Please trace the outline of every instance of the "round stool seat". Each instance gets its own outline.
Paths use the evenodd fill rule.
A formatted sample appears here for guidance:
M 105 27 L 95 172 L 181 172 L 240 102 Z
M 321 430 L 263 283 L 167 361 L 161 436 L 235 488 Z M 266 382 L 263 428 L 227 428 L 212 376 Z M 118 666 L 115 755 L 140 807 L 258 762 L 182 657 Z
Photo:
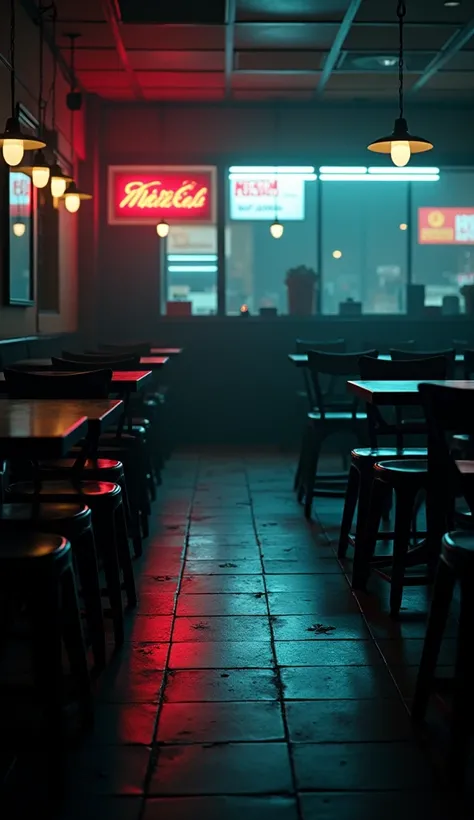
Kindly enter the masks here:
M 352 458 L 356 461 L 359 459 L 370 459 L 373 461 L 378 461 L 386 459 L 395 459 L 399 460 L 406 459 L 422 459 L 427 458 L 427 452 L 426 448 L 406 448 L 400 449 L 387 447 L 373 448 L 365 447 L 367 448 L 354 448 L 351 452 Z
M 90 510 L 86 505 L 67 503 L 40 503 L 38 506 L 30 503 L 6 503 L 0 507 L 0 524 L 4 522 L 20 523 L 26 521 L 31 522 L 32 518 L 51 521 L 58 521 L 74 519 L 78 522 L 82 520 L 87 521 L 90 515 Z
M 399 488 L 405 485 L 409 486 L 413 488 L 413 484 L 417 485 L 421 488 L 427 479 L 428 467 L 427 459 L 405 459 L 399 460 L 377 462 L 374 466 L 375 477 L 380 479 L 388 484 Z
M 96 459 L 87 459 L 83 467 L 83 471 L 103 471 L 122 470 L 123 468 L 122 462 L 118 460 L 105 458 L 100 458 Z M 39 465 L 41 470 L 71 470 L 76 462 L 76 459 L 72 458 L 67 458 L 63 459 L 43 461 L 39 463 Z
M 12 533 L 9 537 L 0 539 L 0 576 L 3 572 L 5 567 L 3 562 L 11 562 L 14 564 L 34 559 L 38 560 L 40 559 L 52 561 L 56 561 L 65 558 L 70 551 L 71 545 L 67 539 L 59 535 L 35 533 L 21 533 L 16 535 Z
M 5 492 L 5 501 L 24 501 L 26 496 L 30 499 L 35 496 L 44 502 L 63 502 L 67 503 L 74 498 L 86 498 L 90 506 L 96 501 L 105 499 L 118 501 L 122 498 L 120 486 L 112 482 L 96 481 L 79 481 L 75 487 L 70 481 L 62 480 L 45 480 L 38 489 L 33 482 L 29 481 L 18 482 L 9 486 Z
M 457 530 L 444 534 L 442 541 L 442 557 L 451 568 L 457 572 L 468 570 L 471 572 L 474 566 L 474 533 L 467 531 Z

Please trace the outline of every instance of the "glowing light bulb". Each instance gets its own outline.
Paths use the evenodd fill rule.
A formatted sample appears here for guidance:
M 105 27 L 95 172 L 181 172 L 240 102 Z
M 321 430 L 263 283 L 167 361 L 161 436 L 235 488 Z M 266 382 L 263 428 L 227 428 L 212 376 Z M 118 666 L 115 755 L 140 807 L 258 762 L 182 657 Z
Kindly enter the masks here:
M 79 210 L 81 202 L 79 195 L 75 194 L 70 194 L 65 196 L 64 200 L 66 209 L 71 213 L 75 213 Z
M 12 229 L 13 229 L 13 233 L 16 237 L 20 237 L 24 235 L 26 230 L 26 226 L 25 223 L 21 222 L 16 222 L 15 224 L 14 222 Z
M 24 155 L 24 147 L 23 140 L 19 139 L 4 139 L 2 149 L 4 159 L 7 164 L 14 167 L 20 163 Z
M 409 142 L 405 140 L 396 140 L 391 142 L 391 159 L 395 166 L 400 167 L 406 166 L 410 160 L 411 152 Z
M 333 258 L 338 259 L 340 259 L 342 256 L 342 252 L 339 250 L 334 250 L 332 254 Z
M 164 238 L 168 236 L 170 228 L 169 224 L 164 220 L 160 221 L 156 226 L 156 231 L 158 235 L 160 238 Z
M 405 223 L 401 223 L 399 226 L 399 229 L 402 231 L 406 231 L 408 227 L 409 226 Z
M 282 237 L 284 230 L 284 226 L 277 220 L 276 220 L 271 224 L 270 228 L 270 232 L 273 238 L 278 239 Z
M 51 193 L 54 198 L 58 198 L 62 196 L 66 189 L 67 182 L 64 177 L 60 177 L 52 176 L 51 179 Z
M 40 189 L 45 187 L 48 183 L 50 175 L 50 168 L 46 166 L 33 166 L 32 173 L 32 182 L 35 187 Z

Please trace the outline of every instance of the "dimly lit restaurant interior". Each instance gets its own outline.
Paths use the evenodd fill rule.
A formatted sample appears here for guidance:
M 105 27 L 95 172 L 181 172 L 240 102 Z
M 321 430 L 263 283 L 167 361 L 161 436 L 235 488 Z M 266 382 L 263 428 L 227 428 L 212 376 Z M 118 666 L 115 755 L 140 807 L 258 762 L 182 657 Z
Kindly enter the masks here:
M 474 626 L 474 0 L 0 0 L 0 818 L 70 820 L 460 820 L 474 817 L 474 674 L 469 668 Z

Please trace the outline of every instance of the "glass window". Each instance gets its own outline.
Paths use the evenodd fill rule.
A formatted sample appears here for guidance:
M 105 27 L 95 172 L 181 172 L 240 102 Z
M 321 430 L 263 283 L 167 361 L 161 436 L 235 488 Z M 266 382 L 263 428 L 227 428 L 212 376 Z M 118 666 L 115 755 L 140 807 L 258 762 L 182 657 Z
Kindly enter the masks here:
M 166 285 L 167 313 L 171 315 L 211 315 L 217 313 L 217 274 L 218 270 L 217 241 L 217 229 L 215 225 L 196 226 L 171 224 L 166 246 Z
M 459 297 L 459 308 L 464 309 L 463 300 L 460 296 L 460 290 L 464 284 L 474 283 L 474 171 L 463 171 L 441 171 L 440 179 L 435 185 L 423 184 L 413 185 L 412 196 L 412 221 L 413 227 L 412 272 L 413 283 L 425 285 L 425 305 L 442 306 L 444 298 L 448 297 L 448 302 Z
M 312 166 L 279 168 L 277 174 L 275 168 L 241 167 L 233 166 L 229 173 L 226 242 L 226 313 L 238 314 L 244 303 L 252 314 L 258 314 L 261 308 L 275 308 L 280 315 L 288 312 L 285 280 L 288 270 L 302 265 L 317 271 L 317 187 Z M 276 217 L 283 227 L 283 235 L 277 239 L 271 235 L 270 228 Z
M 408 188 L 405 182 L 352 181 L 332 180 L 319 182 L 322 187 L 321 200 L 321 257 L 322 261 L 321 296 L 321 309 L 324 314 L 337 314 L 340 310 L 340 304 L 349 301 L 360 304 L 363 313 L 399 313 L 405 311 L 405 302 L 407 270 L 407 249 L 408 235 L 407 228 Z M 355 303 L 354 312 L 359 307 Z
M 9 264 L 8 295 L 9 302 L 13 304 L 31 304 L 33 299 L 33 194 L 31 180 L 27 175 L 19 172 L 10 171 L 8 175 L 9 193 L 9 219 L 8 250 Z

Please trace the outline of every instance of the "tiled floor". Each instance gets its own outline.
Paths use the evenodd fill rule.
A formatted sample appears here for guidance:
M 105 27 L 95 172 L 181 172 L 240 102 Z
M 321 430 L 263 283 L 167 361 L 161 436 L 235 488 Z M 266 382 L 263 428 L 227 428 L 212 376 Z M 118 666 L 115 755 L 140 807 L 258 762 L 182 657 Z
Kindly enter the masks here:
M 373 594 L 355 599 L 332 549 L 340 519 L 341 501 L 315 500 L 316 522 L 307 525 L 291 491 L 294 458 L 264 454 L 202 455 L 175 457 L 167 469 L 152 537 L 137 567 L 140 601 L 136 614 L 130 616 L 126 647 L 110 664 L 98 686 L 96 727 L 72 759 L 70 788 L 62 816 L 68 819 L 169 820 L 222 820 L 359 820 L 373 818 L 420 820 L 456 816 L 450 799 L 444 809 L 435 793 L 438 778 L 427 755 L 414 741 L 404 698 L 410 700 L 422 643 L 427 604 L 425 590 L 409 589 L 398 625 L 387 617 L 387 588 L 373 583 Z M 452 660 L 453 640 L 444 645 L 442 663 L 449 667 Z

